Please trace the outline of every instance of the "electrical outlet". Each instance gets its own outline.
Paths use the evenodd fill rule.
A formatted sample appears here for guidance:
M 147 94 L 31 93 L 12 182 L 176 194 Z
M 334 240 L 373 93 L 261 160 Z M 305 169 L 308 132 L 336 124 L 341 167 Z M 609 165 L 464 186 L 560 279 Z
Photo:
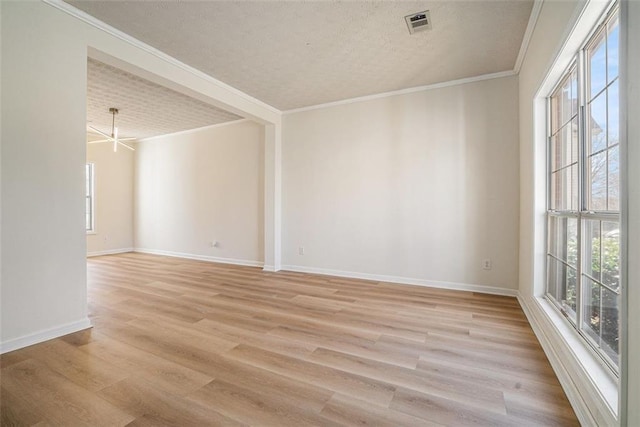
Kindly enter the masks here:
M 219 247 L 219 242 L 214 240 L 210 242 L 210 247 L 215 248 Z
M 298 254 L 300 255 L 304 255 L 305 252 L 304 247 L 299 247 L 298 250 Z
M 484 259 L 482 263 L 482 268 L 485 270 L 491 270 L 492 268 L 492 263 L 491 259 Z

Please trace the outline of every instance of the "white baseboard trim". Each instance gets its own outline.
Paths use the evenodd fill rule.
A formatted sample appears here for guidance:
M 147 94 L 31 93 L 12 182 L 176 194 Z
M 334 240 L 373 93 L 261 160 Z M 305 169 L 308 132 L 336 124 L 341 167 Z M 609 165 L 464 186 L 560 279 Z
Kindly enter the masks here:
M 92 326 L 88 317 L 85 318 L 78 321 L 65 324 L 13 339 L 0 343 L 0 354 L 2 354 L 36 344 L 85 329 L 91 328 Z
M 193 254 L 169 251 L 143 248 L 134 248 L 133 252 L 174 257 L 211 262 L 244 266 L 255 267 L 263 267 L 264 263 L 259 261 L 217 257 Z
M 280 269 L 273 265 L 265 265 L 267 264 L 263 265 L 263 271 L 270 272 L 275 272 L 280 271 Z
M 88 252 L 86 256 L 88 257 L 92 257 L 99 256 L 116 254 L 125 253 L 134 251 L 134 248 L 130 247 L 128 248 L 121 248 L 108 250 Z
M 308 273 L 333 276 L 369 280 L 381 282 L 387 282 L 427 287 L 466 291 L 515 297 L 518 293 L 517 290 L 484 285 L 437 281 L 397 276 L 383 275 L 355 272 L 302 266 L 288 265 L 283 265 L 281 270 Z
M 518 300 L 522 308 L 554 370 L 582 426 L 608 426 L 619 425 L 619 421 L 616 416 L 618 401 L 618 394 L 617 383 L 608 370 L 577 333 L 553 308 L 548 301 L 537 297 L 519 295 Z

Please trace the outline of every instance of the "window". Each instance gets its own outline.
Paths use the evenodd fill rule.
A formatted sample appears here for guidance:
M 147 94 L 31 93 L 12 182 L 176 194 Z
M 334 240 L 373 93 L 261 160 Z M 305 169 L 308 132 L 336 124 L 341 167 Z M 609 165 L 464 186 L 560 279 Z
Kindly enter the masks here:
M 94 232 L 94 163 L 86 163 L 86 182 L 85 186 L 86 190 L 85 212 L 86 224 L 86 232 Z
M 616 373 L 619 365 L 620 250 L 619 139 L 619 106 L 618 71 L 619 31 L 618 12 L 614 7 L 580 51 L 549 97 L 548 140 L 547 258 L 547 296 L 559 308 L 569 321 L 602 357 Z

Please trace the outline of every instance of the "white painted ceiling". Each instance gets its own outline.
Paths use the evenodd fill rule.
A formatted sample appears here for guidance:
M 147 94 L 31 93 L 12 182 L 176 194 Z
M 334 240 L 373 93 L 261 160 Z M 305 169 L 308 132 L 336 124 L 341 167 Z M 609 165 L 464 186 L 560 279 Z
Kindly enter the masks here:
M 71 4 L 104 22 L 186 63 L 279 109 L 286 110 L 356 97 L 504 71 L 513 70 L 533 5 L 533 0 L 401 1 L 210 1 L 199 2 L 66 0 Z M 434 29 L 409 35 L 403 16 L 429 9 Z
M 93 59 L 89 59 L 87 66 L 87 123 L 107 134 L 111 134 L 112 118 L 109 108 L 114 107 L 119 109 L 115 121 L 120 137 L 129 137 L 142 138 L 161 135 L 220 123 L 240 119 L 241 117 L 210 105 Z

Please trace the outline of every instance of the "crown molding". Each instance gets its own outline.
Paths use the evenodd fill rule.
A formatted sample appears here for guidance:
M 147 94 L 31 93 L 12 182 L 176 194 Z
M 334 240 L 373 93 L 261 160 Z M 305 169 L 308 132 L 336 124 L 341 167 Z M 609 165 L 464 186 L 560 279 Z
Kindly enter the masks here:
M 262 101 L 199 70 L 188 65 L 165 53 L 121 31 L 107 24 L 88 14 L 61 0 L 41 0 L 45 3 L 95 28 L 111 35 L 164 61 L 214 85 L 224 89 L 252 103 L 279 115 L 283 112 L 280 110 Z
M 519 52 L 515 62 L 514 71 L 517 75 L 519 73 L 527 51 L 541 11 L 544 0 L 535 0 L 532 9 L 526 29 L 523 38 Z
M 337 106 L 389 97 L 406 94 L 436 89 L 494 79 L 513 76 L 518 74 L 512 70 L 505 71 L 449 81 L 427 85 L 403 89 L 358 97 L 341 100 L 283 111 L 284 115 L 325 108 Z
M 40 0 L 45 3 L 93 27 L 109 34 L 160 59 L 230 92 L 248 101 L 279 115 L 296 113 L 382 98 L 447 87 L 511 76 L 518 74 L 523 61 L 544 0 L 535 0 L 529 19 L 514 69 L 510 70 L 443 82 L 358 97 L 335 101 L 282 111 L 244 92 L 182 62 L 171 56 L 109 25 L 61 0 Z
M 164 134 L 148 137 L 137 139 L 136 142 L 143 142 L 158 139 L 158 138 L 171 137 L 183 135 L 207 130 L 226 126 L 251 121 L 253 121 L 249 119 L 244 118 L 215 124 L 196 128 Z

